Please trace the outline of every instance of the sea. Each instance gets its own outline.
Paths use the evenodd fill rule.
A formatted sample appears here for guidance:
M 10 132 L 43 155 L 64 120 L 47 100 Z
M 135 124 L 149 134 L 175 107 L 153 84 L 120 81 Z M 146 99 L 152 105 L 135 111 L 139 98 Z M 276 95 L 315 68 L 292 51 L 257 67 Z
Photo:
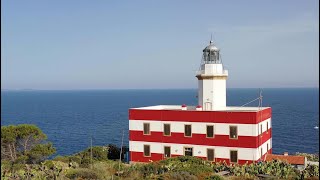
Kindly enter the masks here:
M 93 146 L 112 144 L 128 146 L 128 112 L 129 108 L 157 105 L 178 105 L 182 104 L 191 105 L 197 105 L 197 89 L 155 89 L 153 90 L 5 90 L 1 91 L 1 125 L 34 124 L 38 126 L 48 137 L 48 141 L 52 142 L 57 151 L 56 155 L 70 155 L 90 147 L 91 139 Z M 272 139 L 273 153 L 280 154 L 288 151 L 290 155 L 298 152 L 315 153 L 319 153 L 319 130 L 313 127 L 319 126 L 319 88 L 267 88 L 262 90 L 262 94 L 263 98 L 262 105 L 266 107 L 272 107 Z M 255 99 L 259 96 L 259 89 L 251 88 L 253 89 L 232 88 L 227 90 L 227 106 L 241 106 Z M 257 107 L 259 102 L 255 101 L 247 105 Z

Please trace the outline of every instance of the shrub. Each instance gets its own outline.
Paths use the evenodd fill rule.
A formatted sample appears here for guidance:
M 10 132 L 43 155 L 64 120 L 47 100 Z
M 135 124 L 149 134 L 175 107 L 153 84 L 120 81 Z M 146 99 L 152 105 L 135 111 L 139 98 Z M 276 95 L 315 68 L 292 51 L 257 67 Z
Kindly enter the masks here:
M 225 171 L 229 171 L 230 169 L 228 165 L 227 165 L 225 161 L 224 162 L 220 163 L 222 162 L 216 162 L 211 165 L 213 167 L 213 171 L 217 173 L 218 172 Z
M 11 162 L 7 160 L 1 160 L 1 170 L 5 169 L 9 169 L 8 170 L 12 167 L 12 162 Z
M 180 171 L 178 172 L 171 172 L 169 175 L 169 179 L 180 180 L 185 180 L 183 179 L 192 180 L 198 180 L 197 176 L 193 175 L 188 172 L 184 171 Z
M 92 159 L 95 160 L 100 161 L 109 159 L 108 158 L 108 151 L 107 147 L 101 146 L 96 146 L 92 147 Z M 85 150 L 75 154 L 74 156 L 77 156 L 83 159 L 85 158 L 89 158 L 90 160 L 91 156 L 91 148 L 88 148 Z
M 218 175 L 213 175 L 206 177 L 205 180 L 223 180 L 224 178 Z
M 25 166 L 25 164 L 24 164 L 16 163 L 18 164 L 13 164 L 12 169 L 14 171 L 24 170 Z
M 112 161 L 99 161 L 101 162 L 97 162 L 93 163 L 93 169 L 97 174 L 99 179 L 110 179 L 110 178 L 113 174 L 114 176 L 116 171 L 113 167 L 112 169 L 112 165 L 115 163 Z
M 67 156 L 57 156 L 52 160 L 56 161 L 60 161 L 65 163 L 69 163 L 69 157 Z
M 45 165 L 47 169 L 53 169 L 55 165 L 54 164 L 51 160 L 46 160 L 43 164 Z
M 69 162 L 68 160 L 69 163 L 75 162 L 79 164 L 81 164 L 82 159 L 81 158 L 81 157 L 74 155 L 73 156 L 69 156 L 68 158 Z
M 90 167 L 91 161 L 91 148 L 89 148 L 85 150 L 70 156 L 58 156 L 54 158 L 55 161 L 59 161 L 63 162 L 68 163 L 69 167 L 71 167 L 75 168 L 79 166 L 85 168 Z M 104 147 L 100 146 L 96 146 L 92 148 L 92 162 L 99 161 L 103 161 L 107 160 L 107 149 Z
M 175 177 L 175 174 L 169 174 L 171 173 L 178 172 L 177 176 L 188 175 L 185 173 L 196 176 L 202 179 L 207 176 L 213 172 L 212 164 L 209 162 L 196 157 L 187 157 L 181 156 L 179 157 L 169 158 L 161 161 L 144 164 L 137 166 L 139 165 L 133 166 L 142 174 L 144 178 L 152 178 L 153 176 L 165 174 Z M 179 174 L 179 172 L 184 172 L 184 174 Z
M 306 157 L 308 161 L 319 161 L 319 154 L 315 154 L 301 153 L 297 152 L 296 155 L 303 156 L 305 156 Z
M 87 179 L 98 179 L 98 176 L 96 172 L 90 169 L 80 168 L 76 169 L 69 169 L 66 174 L 66 177 L 72 179 L 80 178 Z
M 301 178 L 317 177 L 319 177 L 319 166 L 315 165 L 312 165 L 308 164 L 306 168 L 301 172 Z
M 84 158 L 81 160 L 81 164 L 80 162 L 79 167 L 85 168 L 89 168 L 91 163 L 91 159 L 89 158 Z

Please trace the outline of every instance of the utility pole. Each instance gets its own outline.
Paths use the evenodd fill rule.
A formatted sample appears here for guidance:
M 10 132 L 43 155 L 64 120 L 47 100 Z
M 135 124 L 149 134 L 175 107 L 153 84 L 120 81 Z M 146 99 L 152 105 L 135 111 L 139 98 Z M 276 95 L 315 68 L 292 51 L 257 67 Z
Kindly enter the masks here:
M 120 172 L 120 165 L 122 157 L 122 152 L 123 142 L 124 134 L 124 130 L 122 130 L 122 140 L 121 144 L 120 155 L 119 162 L 118 175 Z
M 91 147 L 90 156 L 91 168 L 92 170 L 92 135 L 91 137 Z

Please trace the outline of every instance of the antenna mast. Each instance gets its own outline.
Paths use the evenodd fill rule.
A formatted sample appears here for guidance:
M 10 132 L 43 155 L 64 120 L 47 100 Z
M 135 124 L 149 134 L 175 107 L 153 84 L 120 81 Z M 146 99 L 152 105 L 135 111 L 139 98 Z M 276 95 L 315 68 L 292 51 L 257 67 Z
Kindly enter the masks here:
M 261 112 L 262 104 L 262 91 L 260 87 L 259 89 L 259 103 L 258 108 L 259 106 L 259 111 L 258 111 L 260 114 L 260 123 L 262 120 L 262 110 Z M 262 130 L 260 127 L 260 135 L 257 136 L 259 136 L 258 141 L 259 139 L 259 143 L 258 146 L 260 146 L 262 134 Z M 260 161 L 263 160 L 261 159 L 263 155 L 262 152 L 263 154 L 261 147 L 260 150 L 258 150 L 260 153 Z M 259 131 L 259 124 L 258 126 L 258 133 Z

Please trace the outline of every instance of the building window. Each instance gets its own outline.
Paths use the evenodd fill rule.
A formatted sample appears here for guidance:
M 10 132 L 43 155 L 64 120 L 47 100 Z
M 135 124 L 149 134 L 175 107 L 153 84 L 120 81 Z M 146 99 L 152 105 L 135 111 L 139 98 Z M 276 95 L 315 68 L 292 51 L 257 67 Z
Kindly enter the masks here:
M 150 157 L 150 145 L 144 145 L 144 156 L 146 157 Z
M 193 148 L 185 147 L 184 150 L 184 155 L 187 156 L 193 156 Z
M 263 150 L 261 146 L 261 158 L 263 155 Z
M 269 125 L 268 121 L 267 124 L 267 132 L 268 134 Z
M 150 135 L 150 123 L 143 123 L 143 134 L 146 135 Z
M 214 126 L 212 125 L 207 125 L 207 133 L 206 137 L 209 138 L 213 138 L 214 136 Z
M 187 137 L 191 137 L 192 135 L 192 130 L 191 125 L 185 125 L 185 129 L 184 136 Z
M 238 138 L 237 131 L 237 126 L 230 126 L 229 129 L 229 138 L 232 139 L 237 139 Z
M 260 124 L 260 132 L 261 136 L 263 132 L 262 129 L 262 124 Z
M 171 157 L 171 147 L 169 146 L 165 146 L 164 149 L 164 156 L 165 158 L 170 157 Z
M 267 154 L 269 150 L 269 144 L 267 142 Z
M 214 149 L 207 149 L 207 160 L 210 161 L 214 161 Z
M 238 161 L 238 152 L 235 150 L 231 150 L 230 153 L 230 162 L 233 163 L 237 163 Z
M 170 124 L 164 124 L 164 131 L 163 131 L 165 136 L 170 136 L 171 134 Z

